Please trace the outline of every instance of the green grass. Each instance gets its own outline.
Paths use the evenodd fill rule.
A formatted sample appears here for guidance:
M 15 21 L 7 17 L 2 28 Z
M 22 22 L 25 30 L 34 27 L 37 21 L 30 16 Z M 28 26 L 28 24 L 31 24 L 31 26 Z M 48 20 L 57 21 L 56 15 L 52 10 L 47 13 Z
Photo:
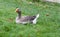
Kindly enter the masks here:
M 60 37 L 60 4 L 53 3 L 43 2 L 33 4 L 29 4 L 23 1 L 19 0 L 0 0 L 0 37 Z M 16 19 L 17 13 L 15 11 L 16 7 L 19 7 L 21 9 L 22 13 L 22 15 L 36 15 L 38 12 L 40 15 L 40 16 L 36 25 L 30 24 L 24 25 L 20 24 L 16 24 L 15 21 L 15 17 Z M 45 16 L 48 14 L 50 16 Z

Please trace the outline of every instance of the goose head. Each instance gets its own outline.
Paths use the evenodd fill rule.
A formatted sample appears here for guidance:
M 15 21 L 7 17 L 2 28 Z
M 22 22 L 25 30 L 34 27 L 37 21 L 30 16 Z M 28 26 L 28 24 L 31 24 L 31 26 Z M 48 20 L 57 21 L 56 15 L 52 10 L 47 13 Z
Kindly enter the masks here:
M 21 12 L 19 8 L 17 8 L 16 11 L 18 13 L 18 17 L 21 18 Z

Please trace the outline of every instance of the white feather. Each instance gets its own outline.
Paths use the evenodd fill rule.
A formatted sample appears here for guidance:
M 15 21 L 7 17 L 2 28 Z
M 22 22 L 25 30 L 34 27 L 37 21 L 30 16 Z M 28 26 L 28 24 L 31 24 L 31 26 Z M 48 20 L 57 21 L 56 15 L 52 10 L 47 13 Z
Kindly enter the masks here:
M 38 13 L 36 17 L 33 21 L 33 24 L 36 24 L 37 22 L 37 20 L 39 16 L 39 14 Z

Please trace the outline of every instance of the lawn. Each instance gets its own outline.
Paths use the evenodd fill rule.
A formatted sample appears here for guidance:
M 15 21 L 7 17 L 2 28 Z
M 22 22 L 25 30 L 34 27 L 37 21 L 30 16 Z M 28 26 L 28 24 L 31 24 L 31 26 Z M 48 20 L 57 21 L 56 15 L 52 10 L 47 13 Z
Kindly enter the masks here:
M 29 2 L 18 0 L 0 0 L 0 37 L 60 37 L 60 4 L 47 2 L 38 2 L 40 3 L 34 2 L 36 3 L 30 4 Z M 16 24 L 15 19 L 17 15 L 17 12 L 16 14 L 15 10 L 17 7 L 21 9 L 22 13 L 22 15 L 35 15 L 39 13 L 40 15 L 40 16 L 36 25 L 30 24 L 24 25 L 20 24 Z

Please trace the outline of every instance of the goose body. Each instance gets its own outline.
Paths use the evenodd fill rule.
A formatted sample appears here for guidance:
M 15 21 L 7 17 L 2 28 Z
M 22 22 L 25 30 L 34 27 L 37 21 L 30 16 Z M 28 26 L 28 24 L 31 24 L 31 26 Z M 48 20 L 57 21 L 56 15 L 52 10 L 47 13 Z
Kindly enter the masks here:
M 39 14 L 38 14 L 35 16 L 21 16 L 21 10 L 20 12 L 18 7 L 16 10 L 17 13 L 18 11 L 18 16 L 16 18 L 16 23 L 26 24 L 27 23 L 31 23 L 36 24 L 37 20 L 39 16 Z

